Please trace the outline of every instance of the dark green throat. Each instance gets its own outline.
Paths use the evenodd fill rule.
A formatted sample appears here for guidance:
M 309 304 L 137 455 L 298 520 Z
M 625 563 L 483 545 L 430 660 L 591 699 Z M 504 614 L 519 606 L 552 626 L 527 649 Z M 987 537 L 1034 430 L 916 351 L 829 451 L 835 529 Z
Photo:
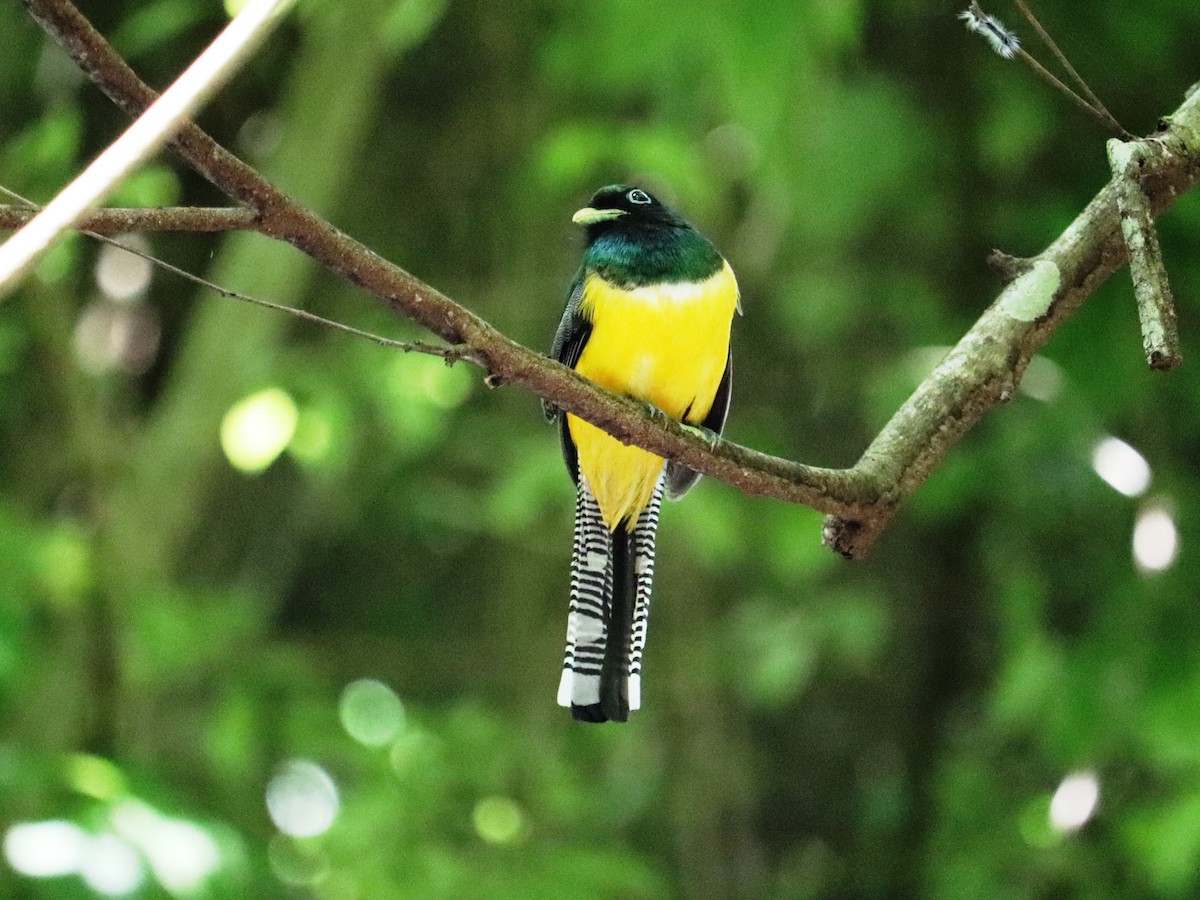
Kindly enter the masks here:
M 584 266 L 597 272 L 606 280 L 623 288 L 670 282 L 690 282 L 701 281 L 720 271 L 724 260 L 707 239 L 689 225 L 635 224 L 625 227 L 613 227 L 595 238 L 587 248 L 584 258 Z

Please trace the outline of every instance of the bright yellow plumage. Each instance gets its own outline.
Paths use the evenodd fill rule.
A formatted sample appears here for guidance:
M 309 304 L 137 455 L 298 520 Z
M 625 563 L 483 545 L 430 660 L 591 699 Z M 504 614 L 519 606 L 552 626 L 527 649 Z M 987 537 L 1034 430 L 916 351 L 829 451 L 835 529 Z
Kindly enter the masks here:
M 703 282 L 665 283 L 622 290 L 593 272 L 587 273 L 579 311 L 592 322 L 592 331 L 575 367 L 580 374 L 613 391 L 653 404 L 671 417 L 689 424 L 701 424 L 709 412 L 726 366 L 731 322 L 738 300 L 738 287 L 728 264 Z M 625 445 L 592 425 L 569 414 L 568 426 L 577 449 L 580 472 L 587 478 L 606 525 L 613 530 L 623 520 L 633 521 L 648 503 L 664 464 L 664 459 L 639 448 Z

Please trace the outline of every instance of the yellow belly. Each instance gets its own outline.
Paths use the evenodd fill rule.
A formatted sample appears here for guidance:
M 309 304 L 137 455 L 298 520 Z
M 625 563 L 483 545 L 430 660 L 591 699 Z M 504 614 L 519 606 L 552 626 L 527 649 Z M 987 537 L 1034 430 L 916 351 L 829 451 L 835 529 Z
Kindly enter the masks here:
M 627 290 L 615 287 L 591 272 L 586 278 L 580 311 L 592 321 L 592 332 L 575 367 L 581 374 L 612 391 L 649 402 L 673 418 L 693 425 L 702 422 L 709 412 L 726 366 L 731 321 L 738 299 L 737 283 L 728 264 L 704 282 L 645 286 Z M 648 503 L 665 463 L 662 458 L 639 448 L 625 445 L 588 423 L 569 414 L 568 427 L 577 448 L 580 472 L 587 478 L 606 524 L 613 530 L 624 520 L 633 522 Z

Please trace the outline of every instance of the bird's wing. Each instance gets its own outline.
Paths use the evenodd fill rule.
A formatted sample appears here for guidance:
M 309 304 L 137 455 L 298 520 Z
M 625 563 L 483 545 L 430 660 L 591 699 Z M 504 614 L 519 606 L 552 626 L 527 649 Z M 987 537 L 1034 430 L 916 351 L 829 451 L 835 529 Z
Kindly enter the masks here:
M 732 382 L 732 350 L 730 350 L 725 369 L 715 395 L 711 408 L 699 426 L 718 435 L 722 434 L 730 406 Z M 666 495 L 672 499 L 679 499 L 699 480 L 700 474 L 682 464 L 672 460 L 667 462 L 665 478 Z
M 554 359 L 569 367 L 574 368 L 592 332 L 592 323 L 579 312 L 585 281 L 585 271 L 581 268 L 573 281 L 566 306 L 554 338 L 550 355 Z M 542 400 L 543 412 L 549 421 L 558 421 L 563 455 L 573 481 L 578 482 L 578 461 L 576 448 L 569 432 L 567 418 L 558 407 L 551 402 Z

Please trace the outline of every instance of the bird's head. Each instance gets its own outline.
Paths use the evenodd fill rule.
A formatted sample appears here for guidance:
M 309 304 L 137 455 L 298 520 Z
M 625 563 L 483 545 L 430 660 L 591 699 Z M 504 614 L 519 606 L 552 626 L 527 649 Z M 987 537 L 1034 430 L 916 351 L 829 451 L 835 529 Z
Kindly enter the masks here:
M 626 185 L 610 185 L 599 190 L 594 194 L 588 206 L 577 211 L 572 218 L 573 222 L 583 226 L 589 243 L 610 230 L 635 230 L 641 227 L 687 227 L 687 223 L 669 208 L 643 189 Z

